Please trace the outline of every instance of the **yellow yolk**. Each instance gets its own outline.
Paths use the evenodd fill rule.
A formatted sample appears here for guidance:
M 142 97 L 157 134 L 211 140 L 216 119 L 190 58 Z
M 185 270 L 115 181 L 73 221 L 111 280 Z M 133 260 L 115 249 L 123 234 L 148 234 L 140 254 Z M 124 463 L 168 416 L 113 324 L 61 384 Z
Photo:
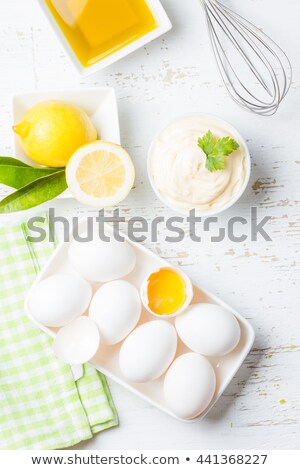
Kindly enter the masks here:
M 163 268 L 149 276 L 147 292 L 148 298 L 148 305 L 152 312 L 159 315 L 170 315 L 174 313 L 182 307 L 186 299 L 186 284 L 180 275 L 172 269 L 167 268 Z

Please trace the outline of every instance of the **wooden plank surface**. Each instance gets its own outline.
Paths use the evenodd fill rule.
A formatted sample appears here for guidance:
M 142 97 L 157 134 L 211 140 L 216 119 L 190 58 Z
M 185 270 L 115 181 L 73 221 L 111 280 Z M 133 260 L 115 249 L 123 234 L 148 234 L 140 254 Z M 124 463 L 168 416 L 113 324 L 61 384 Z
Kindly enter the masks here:
M 140 214 L 150 221 L 157 215 L 175 215 L 157 200 L 150 187 L 146 170 L 147 151 L 153 135 L 166 123 L 181 114 L 200 111 L 216 114 L 232 123 L 248 141 L 252 159 L 252 176 L 247 191 L 237 205 L 219 217 L 218 227 L 225 227 L 230 217 L 237 215 L 250 219 L 250 206 L 258 207 L 259 218 L 272 216 L 267 228 L 273 241 L 258 240 L 233 243 L 226 238 L 222 243 L 211 243 L 206 233 L 201 243 L 194 243 L 188 238 L 177 244 L 166 244 L 164 227 L 160 226 L 157 244 L 147 239 L 145 245 L 169 261 L 180 266 L 206 288 L 217 294 L 251 321 L 256 331 L 256 340 L 253 350 L 221 399 L 203 422 L 189 425 L 171 419 L 113 383 L 111 388 L 120 416 L 120 427 L 101 434 L 78 448 L 121 449 L 201 449 L 205 448 L 264 449 L 299 449 L 300 388 L 299 383 L 299 313 L 300 155 L 300 86 L 299 25 L 300 5 L 297 0 L 286 2 L 267 0 L 226 1 L 279 41 L 291 58 L 294 70 L 292 88 L 278 114 L 269 118 L 254 116 L 238 108 L 226 94 L 211 54 L 204 19 L 197 0 L 163 0 L 164 5 L 173 23 L 171 32 L 103 71 L 85 79 L 80 80 L 34 0 L 11 0 L 0 3 L 0 155 L 12 155 L 13 147 L 11 104 L 13 94 L 31 90 L 110 85 L 116 89 L 120 115 L 122 142 L 134 159 L 137 171 L 136 186 L 121 207 L 121 214 L 127 217 Z M 72 200 L 56 200 L 51 206 L 60 214 L 69 217 L 94 213 Z M 8 191 L 1 187 L 1 195 Z

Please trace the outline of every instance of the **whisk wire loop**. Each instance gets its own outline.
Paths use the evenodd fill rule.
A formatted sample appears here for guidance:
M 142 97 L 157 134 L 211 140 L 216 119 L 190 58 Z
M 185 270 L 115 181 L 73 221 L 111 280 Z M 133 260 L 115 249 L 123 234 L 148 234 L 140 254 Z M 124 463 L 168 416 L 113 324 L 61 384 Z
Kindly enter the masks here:
M 247 20 L 217 0 L 200 0 L 206 16 L 208 29 L 213 50 L 222 79 L 230 95 L 238 105 L 252 112 L 266 116 L 274 114 L 291 86 L 292 72 L 290 61 L 282 49 L 268 36 Z M 235 60 L 230 57 L 231 53 L 235 53 Z

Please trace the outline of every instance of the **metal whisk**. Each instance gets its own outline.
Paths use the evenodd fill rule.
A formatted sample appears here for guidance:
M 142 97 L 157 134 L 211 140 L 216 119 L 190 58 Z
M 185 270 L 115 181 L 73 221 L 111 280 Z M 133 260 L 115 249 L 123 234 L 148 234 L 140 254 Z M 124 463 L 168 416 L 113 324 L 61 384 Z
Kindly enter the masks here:
M 290 87 L 292 78 L 292 70 L 290 62 L 283 50 L 268 36 L 247 20 L 224 5 L 218 0 L 200 0 L 206 15 L 209 33 L 214 54 L 224 83 L 230 95 L 237 104 L 250 111 L 265 116 L 273 115 L 277 110 L 281 102 L 286 95 Z

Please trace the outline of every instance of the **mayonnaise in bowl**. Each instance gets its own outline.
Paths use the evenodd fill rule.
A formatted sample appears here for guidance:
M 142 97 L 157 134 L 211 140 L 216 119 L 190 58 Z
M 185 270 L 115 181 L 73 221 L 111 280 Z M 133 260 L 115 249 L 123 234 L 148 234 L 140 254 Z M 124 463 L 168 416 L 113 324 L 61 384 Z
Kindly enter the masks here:
M 151 184 L 158 197 L 167 205 L 177 211 L 185 214 L 192 210 L 196 211 L 198 215 L 212 215 L 223 211 L 235 203 L 243 193 L 249 180 L 250 172 L 250 156 L 245 142 L 235 129 L 225 122 L 213 116 L 200 114 L 183 117 L 168 126 L 156 137 L 151 146 L 148 159 L 148 171 Z M 239 144 L 239 148 L 225 158 L 225 166 L 223 170 L 209 171 L 206 167 L 206 154 L 198 147 L 198 139 L 203 137 L 210 130 L 216 139 L 224 137 L 231 137 Z

